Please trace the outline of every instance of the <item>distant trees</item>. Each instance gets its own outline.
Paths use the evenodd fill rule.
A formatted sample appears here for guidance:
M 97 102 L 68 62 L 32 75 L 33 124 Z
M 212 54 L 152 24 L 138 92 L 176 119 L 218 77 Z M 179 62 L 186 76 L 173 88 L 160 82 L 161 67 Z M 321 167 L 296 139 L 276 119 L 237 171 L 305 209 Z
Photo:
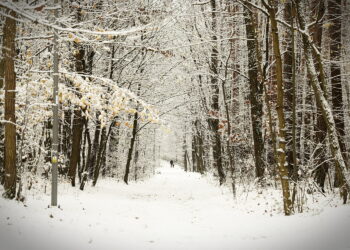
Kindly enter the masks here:
M 335 167 L 336 175 L 340 178 L 341 184 L 341 194 L 345 204 L 347 200 L 348 190 L 350 186 L 350 174 L 348 168 L 347 163 L 344 158 L 341 149 L 341 144 L 337 133 L 335 120 L 329 104 L 321 87 L 322 83 L 318 81 L 314 63 L 311 52 L 315 48 L 310 41 L 310 37 L 307 33 L 303 33 L 303 43 L 306 61 L 307 68 L 310 75 L 311 81 L 315 96 L 317 104 L 320 108 L 322 112 L 323 118 L 326 124 L 330 142 L 330 150 L 335 162 Z M 303 4 L 299 1 L 297 1 L 297 11 L 299 23 L 302 29 L 305 28 L 305 23 L 303 15 L 304 8 Z M 322 60 L 318 62 L 322 64 Z
M 207 20 L 201 18 L 202 13 L 211 13 L 213 2 L 196 2 L 188 9 L 197 14 L 193 24 L 188 25 L 188 30 L 192 29 L 193 44 L 199 41 L 211 40 L 207 46 L 200 49 L 193 46 L 189 49 L 193 62 L 193 67 L 196 71 L 192 84 L 200 90 L 192 95 L 194 99 L 200 97 L 204 107 L 209 107 L 208 101 L 212 102 L 210 92 L 202 86 L 207 81 L 211 88 L 215 88 L 215 81 L 223 81 L 225 87 L 219 92 L 215 117 L 219 117 L 220 138 L 230 142 L 233 150 L 225 150 L 224 144 L 221 145 L 224 176 L 230 171 L 230 159 L 236 158 L 233 176 L 251 175 L 253 169 L 255 178 L 260 181 L 265 179 L 267 183 L 272 182 L 277 174 L 281 181 L 285 215 L 291 215 L 295 209 L 300 210 L 301 201 L 296 194 L 302 191 L 301 187 L 313 177 L 319 187 L 316 191 L 325 192 L 327 176 L 336 182 L 327 184 L 331 187 L 339 187 L 344 201 L 346 203 L 349 173 L 346 155 L 347 149 L 343 141 L 345 128 L 348 117 L 344 111 L 344 98 L 341 69 L 344 64 L 340 45 L 344 38 L 341 34 L 342 15 L 339 1 L 283 1 L 246 1 L 240 0 L 229 3 L 215 1 L 215 15 L 218 21 L 215 31 Z M 198 118 L 193 117 L 192 150 L 193 166 L 198 165 L 197 155 L 199 155 L 198 134 L 206 134 L 205 126 L 198 126 Z M 206 62 L 212 62 L 212 56 L 208 58 L 213 48 L 217 50 L 216 71 L 210 71 L 209 77 L 202 77 Z M 211 120 L 212 113 L 207 114 L 207 109 L 199 107 L 198 111 L 203 120 Z M 228 68 L 226 59 L 231 57 L 233 50 L 235 54 L 233 62 Z M 211 158 L 203 154 L 204 162 L 215 162 L 215 157 Z M 254 169 L 245 168 L 250 165 L 250 160 L 254 161 Z M 215 152 L 215 143 L 207 144 Z M 233 124 L 224 118 L 232 116 Z M 328 89 L 332 90 L 332 96 L 327 94 Z M 252 127 L 249 131 L 244 130 L 247 126 Z M 235 29 L 230 27 L 235 22 Z M 329 54 L 330 64 L 326 59 Z M 195 51 L 206 51 L 201 54 Z M 223 179 L 218 175 L 221 184 Z M 193 171 L 199 171 L 194 166 Z M 316 186 L 312 184 L 311 191 Z M 246 113 L 248 107 L 250 112 Z

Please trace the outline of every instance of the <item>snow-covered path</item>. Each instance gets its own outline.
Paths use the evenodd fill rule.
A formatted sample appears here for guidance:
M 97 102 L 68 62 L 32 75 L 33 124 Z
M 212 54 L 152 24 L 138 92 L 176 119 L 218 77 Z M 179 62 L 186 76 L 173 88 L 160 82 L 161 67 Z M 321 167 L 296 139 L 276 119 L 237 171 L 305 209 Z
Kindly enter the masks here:
M 233 202 L 231 195 L 214 185 L 208 183 L 208 180 L 195 173 L 185 173 L 179 167 L 171 168 L 166 166 L 157 170 L 155 177 L 143 182 L 126 185 L 112 181 L 101 181 L 96 189 L 89 187 L 83 192 L 68 186 L 60 186 L 60 208 L 48 208 L 49 195 L 28 197 L 27 208 L 14 201 L 6 201 L 0 198 L 0 249 L 135 249 L 336 249 L 350 249 L 349 229 L 350 225 L 350 211 L 349 206 L 327 209 L 318 215 L 297 215 L 290 217 L 279 215 L 271 216 L 248 212 L 255 209 L 256 201 L 239 204 Z

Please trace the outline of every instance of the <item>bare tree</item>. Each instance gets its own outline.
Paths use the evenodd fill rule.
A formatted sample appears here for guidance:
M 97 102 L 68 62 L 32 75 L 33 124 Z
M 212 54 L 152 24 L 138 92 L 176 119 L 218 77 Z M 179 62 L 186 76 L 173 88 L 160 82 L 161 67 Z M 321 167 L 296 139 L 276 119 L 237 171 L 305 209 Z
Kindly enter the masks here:
M 329 28 L 330 40 L 330 70 L 332 97 L 332 106 L 336 128 L 340 145 L 341 150 L 345 161 L 347 161 L 346 146 L 344 142 L 345 133 L 344 120 L 343 94 L 342 87 L 341 67 L 340 63 L 341 57 L 341 28 L 342 6 L 342 1 L 336 0 L 328 0 L 328 20 L 331 24 Z M 337 167 L 335 177 L 334 186 L 339 187 L 343 185 L 340 171 Z
M 212 112 L 211 116 L 209 120 L 210 127 L 212 131 L 214 140 L 213 151 L 214 165 L 218 172 L 220 184 L 223 184 L 225 180 L 225 173 L 223 169 L 222 159 L 221 144 L 221 136 L 219 132 L 219 114 L 220 110 L 219 105 L 219 94 L 218 71 L 218 53 L 217 34 L 216 36 L 217 28 L 217 13 L 216 0 L 210 0 L 211 10 L 212 26 L 211 24 L 212 40 L 213 42 L 211 50 L 210 61 L 210 70 L 211 74 L 210 78 L 210 82 L 212 90 L 211 97 L 211 106 Z
M 292 212 L 292 206 L 290 197 L 289 182 L 288 171 L 286 163 L 286 128 L 285 124 L 284 103 L 284 92 L 283 71 L 282 56 L 281 58 L 279 35 L 278 31 L 278 27 L 276 18 L 277 8 L 278 3 L 274 0 L 269 0 L 268 4 L 263 0 L 264 5 L 268 10 L 270 16 L 273 45 L 274 56 L 276 61 L 276 70 L 277 92 L 277 103 L 278 129 L 278 165 L 279 173 L 282 185 L 283 196 L 284 208 L 285 215 L 290 215 Z
M 250 9 L 245 5 L 244 11 L 246 32 L 247 36 L 248 60 L 248 70 L 250 93 L 251 112 L 252 132 L 253 132 L 254 150 L 255 165 L 256 177 L 261 181 L 264 175 L 265 166 L 264 161 L 264 144 L 262 135 L 263 103 L 263 80 L 261 68 L 261 54 L 259 44 L 258 45 L 256 30 L 257 28 L 254 15 Z
M 4 196 L 11 199 L 15 197 L 16 189 L 17 170 L 16 169 L 16 117 L 15 113 L 16 91 L 15 61 L 16 52 L 15 47 L 16 27 L 16 23 L 15 19 L 16 15 L 15 11 L 6 10 L 11 17 L 6 17 L 3 32 L 3 42 L 4 70 L 5 94 L 5 137 L 4 144 L 6 144 L 4 158 L 4 185 L 5 191 Z

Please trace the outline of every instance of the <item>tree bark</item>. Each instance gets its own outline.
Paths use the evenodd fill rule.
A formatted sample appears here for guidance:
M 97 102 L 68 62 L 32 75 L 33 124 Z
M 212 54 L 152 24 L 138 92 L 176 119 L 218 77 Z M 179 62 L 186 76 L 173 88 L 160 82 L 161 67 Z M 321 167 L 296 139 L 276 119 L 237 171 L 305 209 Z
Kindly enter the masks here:
M 222 161 L 221 144 L 221 136 L 219 130 L 219 111 L 220 113 L 219 104 L 219 96 L 218 73 L 218 40 L 216 35 L 217 29 L 217 17 L 216 0 L 210 0 L 211 7 L 212 27 L 212 33 L 213 31 L 212 39 L 213 43 L 211 51 L 210 72 L 211 72 L 210 81 L 212 90 L 211 97 L 212 101 L 211 106 L 212 110 L 212 114 L 209 120 L 209 124 L 213 134 L 214 140 L 213 153 L 214 163 L 214 167 L 217 169 L 219 177 L 219 182 L 221 186 L 225 180 L 225 173 L 223 167 Z
M 197 159 L 198 151 L 197 142 L 197 138 L 195 125 L 194 125 L 193 130 L 192 139 L 192 171 L 195 172 L 197 167 L 198 162 Z M 194 123 L 192 124 L 195 124 L 195 121 Z
M 117 126 L 113 124 L 111 132 L 111 134 L 109 142 L 109 150 L 108 148 L 109 153 L 108 156 L 109 160 L 109 164 L 113 165 L 112 166 L 112 169 L 117 169 L 118 161 L 118 159 L 114 159 L 117 157 L 119 144 L 119 136 L 120 130 Z
M 75 180 L 77 167 L 80 160 L 81 144 L 82 134 L 84 123 L 84 119 L 82 116 L 82 111 L 80 106 L 76 106 L 74 112 L 73 122 L 72 137 L 72 146 L 70 160 L 70 166 L 69 170 L 68 175 L 71 181 L 72 186 L 75 186 Z M 75 57 L 75 68 L 76 72 L 81 74 L 86 72 L 85 53 L 85 49 L 78 43 L 74 42 L 74 46 L 77 50 Z M 81 20 L 81 8 L 78 8 L 77 11 L 76 18 L 79 23 Z
M 70 162 L 71 143 L 72 131 L 72 113 L 70 109 L 66 109 L 68 110 L 64 110 L 64 116 L 62 128 L 62 153 L 64 154 L 65 158 L 65 165 L 63 168 L 59 168 L 60 173 L 62 174 L 66 174 L 69 168 Z
M 70 165 L 68 173 L 68 175 L 71 181 L 72 186 L 75 186 L 75 180 L 77 167 L 78 163 L 80 160 L 80 154 L 81 144 L 82 132 L 84 124 L 80 107 L 76 107 L 76 110 L 74 111 L 73 126 L 72 146 L 70 160 Z
M 85 119 L 85 126 L 84 137 L 83 154 L 83 158 L 85 154 L 85 152 L 84 154 L 86 141 L 88 144 L 88 152 L 86 158 L 86 162 L 82 162 L 81 175 L 80 190 L 84 190 L 85 184 L 88 178 L 88 168 L 90 160 L 89 160 L 91 156 L 91 150 L 92 148 L 90 134 L 89 135 L 88 121 L 89 120 Z
M 16 190 L 16 180 L 17 176 L 16 163 L 16 118 L 15 114 L 16 88 L 15 63 L 14 64 L 16 53 L 15 48 L 16 26 L 16 22 L 13 18 L 7 17 L 5 21 L 3 32 L 3 41 L 4 71 L 5 93 L 5 134 L 4 143 L 5 147 L 4 162 L 4 188 L 5 190 L 4 197 L 11 199 L 15 198 Z M 15 18 L 16 14 L 12 11 L 8 11 L 8 14 Z
M 4 178 L 4 154 L 5 156 L 4 148 L 5 150 L 4 143 L 4 124 L 0 122 L 0 184 L 3 185 Z M 0 96 L 2 100 L 4 97 L 4 59 L 1 59 L 0 62 Z M 0 120 L 3 119 L 4 114 L 3 111 L 3 104 L 4 104 L 1 100 L 0 105 Z
M 318 166 L 315 171 L 315 181 L 320 187 L 323 192 L 325 192 L 324 188 L 325 184 L 326 176 L 328 172 L 329 166 L 328 162 L 326 160 L 326 155 L 322 146 L 320 145 L 325 145 L 327 132 L 327 127 L 320 108 L 318 104 L 317 106 L 316 123 L 315 130 L 316 149 L 314 155 L 315 161 Z M 311 4 L 312 13 L 315 18 L 315 23 L 311 30 L 312 34 L 313 40 L 319 51 L 321 52 L 322 47 L 323 25 L 323 17 L 325 13 L 325 0 L 313 0 Z M 315 66 L 316 72 L 319 72 L 318 77 L 319 82 L 322 82 L 321 77 L 323 77 L 321 73 L 323 70 L 320 64 L 317 60 L 317 56 L 313 52 L 313 56 L 315 60 Z M 321 89 L 325 92 L 323 85 L 321 85 Z
M 89 177 L 92 178 L 93 178 L 95 169 L 96 169 L 96 160 L 99 149 L 100 142 L 101 122 L 99 119 L 100 112 L 97 112 L 96 117 L 96 126 L 94 135 L 94 139 L 92 145 L 92 149 L 91 154 L 89 160 L 87 164 L 87 170 L 89 173 Z
M 130 166 L 132 158 L 132 154 L 134 147 L 135 142 L 137 134 L 138 115 L 138 112 L 135 112 L 134 117 L 133 125 L 132 136 L 130 142 L 129 150 L 128 151 L 128 156 L 126 166 L 125 168 L 124 181 L 127 185 L 128 184 L 128 180 L 130 171 Z
M 206 170 L 204 163 L 204 149 L 203 134 L 200 129 L 200 122 L 198 119 L 195 121 L 196 137 L 197 152 L 196 154 L 197 160 L 196 158 L 197 166 L 196 168 L 199 173 L 204 174 Z
M 246 7 L 244 9 L 245 24 L 247 40 L 248 56 L 248 72 L 250 93 L 251 115 L 252 130 L 253 134 L 255 167 L 256 178 L 261 182 L 263 178 L 265 169 L 264 158 L 264 145 L 262 133 L 263 102 L 262 96 L 263 94 L 263 89 L 262 76 L 259 76 L 259 65 L 258 63 L 259 47 L 257 39 L 255 18 L 252 12 Z
M 283 40 L 285 44 L 285 51 L 283 55 L 284 84 L 285 94 L 286 95 L 284 108 L 286 116 L 286 152 L 289 174 L 289 175 L 295 183 L 297 180 L 296 152 L 295 133 L 295 100 L 296 96 L 295 89 L 295 72 L 294 67 L 295 63 L 294 56 L 294 30 L 291 28 L 286 28 L 285 36 Z M 292 27 L 294 27 L 293 21 L 294 22 L 292 10 L 292 2 L 286 2 L 284 9 L 284 17 L 286 22 Z
M 106 132 L 106 127 L 103 127 L 101 133 L 101 137 L 100 144 L 96 161 L 96 165 L 94 171 L 93 182 L 93 186 L 95 186 L 97 182 L 100 172 L 101 167 L 103 164 L 103 159 L 106 148 L 107 141 L 110 133 L 111 128 L 110 126 L 108 136 Z
M 276 60 L 276 70 L 277 92 L 277 105 L 276 107 L 278 119 L 278 147 L 277 151 L 278 155 L 278 166 L 282 187 L 283 195 L 284 209 L 285 215 L 292 215 L 292 206 L 290 196 L 289 183 L 288 170 L 286 164 L 286 138 L 285 134 L 286 130 L 285 122 L 284 105 L 284 92 L 283 71 L 283 67 L 280 49 L 280 44 L 278 31 L 278 27 L 276 19 L 277 8 L 277 4 L 275 0 L 269 0 L 269 6 L 263 1 L 270 15 L 271 26 L 273 45 L 274 56 Z
M 186 126 L 184 130 L 183 146 L 183 159 L 184 169 L 187 173 L 188 170 L 187 157 L 187 147 L 186 132 Z

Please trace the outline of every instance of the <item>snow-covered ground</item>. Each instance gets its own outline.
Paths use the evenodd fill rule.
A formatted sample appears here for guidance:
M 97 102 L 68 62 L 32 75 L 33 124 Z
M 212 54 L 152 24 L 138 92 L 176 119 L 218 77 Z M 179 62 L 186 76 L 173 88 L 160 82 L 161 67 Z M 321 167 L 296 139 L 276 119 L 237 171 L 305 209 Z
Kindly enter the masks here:
M 85 249 L 261 249 L 350 249 L 350 206 L 345 206 L 320 208 L 326 204 L 320 203 L 319 208 L 302 214 L 286 217 L 277 212 L 280 203 L 273 201 L 281 198 L 271 197 L 271 193 L 264 193 L 259 195 L 241 194 L 235 202 L 229 191 L 213 184 L 209 179 L 194 173 L 185 173 L 179 167 L 169 168 L 167 163 L 163 162 L 163 167 L 158 169 L 154 177 L 143 182 L 127 185 L 111 180 L 101 180 L 96 188 L 89 187 L 83 192 L 64 184 L 60 185 L 59 208 L 47 208 L 51 198 L 47 195 L 27 195 L 26 207 L 21 203 L 0 199 L 0 250 L 23 249 L 72 249 L 76 250 Z

